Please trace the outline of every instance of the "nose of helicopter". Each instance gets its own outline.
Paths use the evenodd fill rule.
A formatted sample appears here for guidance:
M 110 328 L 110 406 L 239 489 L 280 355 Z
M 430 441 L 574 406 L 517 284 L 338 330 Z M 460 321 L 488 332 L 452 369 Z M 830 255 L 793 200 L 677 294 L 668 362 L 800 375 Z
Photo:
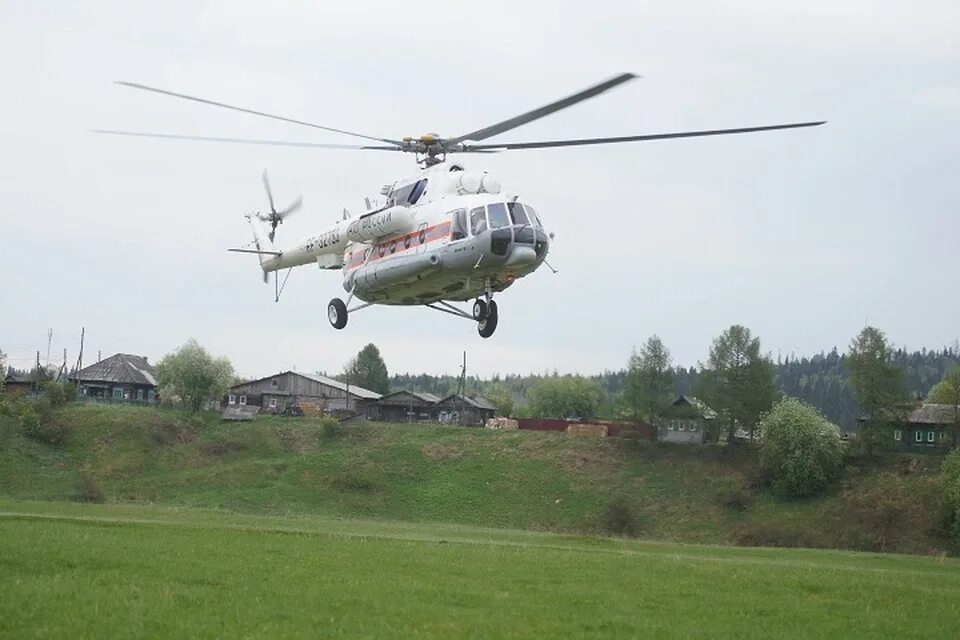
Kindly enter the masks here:
M 537 255 L 533 247 L 529 246 L 514 244 L 507 260 L 506 265 L 511 266 L 526 264 L 528 264 L 536 261 Z

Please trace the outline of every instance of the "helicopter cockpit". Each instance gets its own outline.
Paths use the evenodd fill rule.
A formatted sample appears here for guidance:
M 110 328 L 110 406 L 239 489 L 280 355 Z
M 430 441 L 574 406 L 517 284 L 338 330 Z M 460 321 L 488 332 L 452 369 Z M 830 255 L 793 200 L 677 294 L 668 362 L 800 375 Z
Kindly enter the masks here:
M 463 240 L 469 236 L 477 237 L 489 230 L 491 239 L 491 253 L 505 256 L 511 243 L 533 245 L 537 256 L 543 255 L 548 245 L 548 239 L 538 215 L 531 206 L 515 201 L 493 203 L 472 208 L 468 213 L 466 209 L 459 209 L 451 213 L 451 241 Z

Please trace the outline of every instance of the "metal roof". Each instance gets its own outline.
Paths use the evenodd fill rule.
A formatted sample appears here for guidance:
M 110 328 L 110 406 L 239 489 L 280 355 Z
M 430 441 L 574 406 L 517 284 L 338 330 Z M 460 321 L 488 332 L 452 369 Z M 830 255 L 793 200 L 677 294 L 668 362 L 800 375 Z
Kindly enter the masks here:
M 230 388 L 233 389 L 284 375 L 293 375 L 302 377 L 311 380 L 320 384 L 346 392 L 348 385 L 337 380 L 320 375 L 314 374 L 308 374 L 289 370 L 241 383 Z M 369 399 L 379 399 L 382 395 L 378 393 L 352 384 L 349 387 L 349 394 L 360 398 Z M 272 391 L 263 392 L 268 395 L 273 393 Z
M 483 410 L 496 411 L 496 407 L 483 397 L 479 396 L 472 398 L 458 394 L 451 394 L 440 402 L 445 403 L 451 400 L 457 402 L 463 401 L 466 404 L 471 406 L 471 407 Z
M 694 408 L 703 419 L 715 419 L 717 415 L 716 411 L 711 408 L 705 403 L 695 397 L 681 394 L 674 401 L 670 406 L 677 406 L 684 403 Z
M 72 381 L 78 379 L 82 382 L 105 382 L 134 384 L 156 386 L 155 368 L 149 364 L 146 357 L 135 355 L 118 353 L 82 369 L 79 373 L 71 376 Z
M 412 396 L 427 404 L 435 404 L 439 402 L 440 398 L 432 393 L 404 390 L 398 390 L 383 396 L 379 399 L 382 401 L 386 400 L 398 395 L 405 394 Z

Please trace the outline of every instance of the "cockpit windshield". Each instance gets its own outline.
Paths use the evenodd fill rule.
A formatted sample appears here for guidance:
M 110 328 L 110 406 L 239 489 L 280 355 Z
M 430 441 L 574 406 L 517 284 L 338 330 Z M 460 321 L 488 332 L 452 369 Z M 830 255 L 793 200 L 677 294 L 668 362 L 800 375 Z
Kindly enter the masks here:
M 512 223 L 515 225 L 529 225 L 530 223 L 524 210 L 524 206 L 517 202 L 509 202 L 507 205 Z
M 511 222 L 508 216 L 507 207 L 506 203 L 494 203 L 487 206 L 490 229 L 498 229 L 498 228 L 510 226 Z

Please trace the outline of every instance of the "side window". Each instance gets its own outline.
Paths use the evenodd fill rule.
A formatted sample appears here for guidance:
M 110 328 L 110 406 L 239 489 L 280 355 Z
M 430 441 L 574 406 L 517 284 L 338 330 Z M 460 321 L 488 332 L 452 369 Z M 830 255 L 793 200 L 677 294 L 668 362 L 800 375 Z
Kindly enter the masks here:
M 915 432 L 915 442 L 920 443 L 921 443 L 923 439 L 923 435 L 922 431 L 918 430 L 916 431 Z
M 489 225 L 492 230 L 511 225 L 509 219 L 507 212 L 507 208 L 505 203 L 497 203 L 488 205 Z
M 524 205 L 529 218 L 534 221 L 536 225 L 539 229 L 543 230 L 543 226 L 536 211 L 532 207 L 528 205 Z
M 451 240 L 455 241 L 463 239 L 467 237 L 466 212 L 464 209 L 459 209 L 452 213 Z
M 484 207 L 479 207 L 471 210 L 470 215 L 470 219 L 472 235 L 476 236 L 485 231 L 487 227 L 485 210 Z

